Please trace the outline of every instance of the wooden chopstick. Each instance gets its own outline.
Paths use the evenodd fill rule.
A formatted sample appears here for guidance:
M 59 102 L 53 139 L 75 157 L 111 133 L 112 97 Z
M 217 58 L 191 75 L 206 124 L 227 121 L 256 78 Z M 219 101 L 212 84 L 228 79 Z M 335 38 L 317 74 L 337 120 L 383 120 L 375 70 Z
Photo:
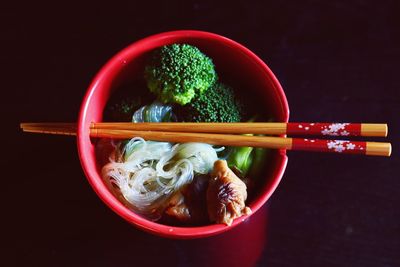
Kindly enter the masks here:
M 184 123 L 180 122 L 148 123 L 101 122 L 99 123 L 92 123 L 90 127 L 93 129 L 119 129 L 141 131 L 183 132 L 212 133 L 237 134 L 245 134 L 290 135 L 315 136 L 351 136 L 386 137 L 388 130 L 387 124 L 346 123 L 292 123 L 262 122 L 240 123 Z M 31 127 L 44 127 L 71 128 L 75 124 L 55 123 L 24 123 L 20 126 Z
M 144 131 L 121 129 L 105 129 L 92 126 L 90 129 L 90 136 L 96 138 L 105 138 L 126 139 L 134 137 L 141 137 L 148 140 L 182 143 L 189 142 L 202 142 L 214 145 L 233 146 L 246 146 L 266 148 L 310 151 L 329 152 L 333 152 L 345 154 L 357 154 L 383 156 L 390 156 L 391 152 L 391 143 L 356 141 L 332 140 L 294 138 L 261 136 L 248 136 L 228 134 L 204 133 L 175 132 L 149 131 Z M 45 125 L 21 124 L 21 128 L 25 131 L 29 132 L 55 134 L 63 134 L 72 135 L 76 133 L 76 124 L 66 124 L 60 125 L 56 123 Z
M 39 129 L 27 128 L 23 128 L 24 133 L 25 132 L 38 133 L 50 134 L 59 135 L 70 135 L 75 136 L 77 135 L 76 130 L 72 129 L 55 129 L 57 128 L 51 129 Z

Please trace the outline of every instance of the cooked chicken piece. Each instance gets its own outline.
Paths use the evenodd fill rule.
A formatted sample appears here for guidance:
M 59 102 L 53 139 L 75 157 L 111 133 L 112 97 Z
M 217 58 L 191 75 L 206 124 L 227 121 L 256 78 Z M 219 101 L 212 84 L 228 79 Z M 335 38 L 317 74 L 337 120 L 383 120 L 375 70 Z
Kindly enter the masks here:
M 210 221 L 220 223 L 224 223 L 227 225 L 231 225 L 234 219 L 244 215 L 251 214 L 251 209 L 245 206 L 245 201 L 247 198 L 246 186 L 243 181 L 239 179 L 227 165 L 226 160 L 219 160 L 214 163 L 214 168 L 211 174 L 211 179 L 207 191 L 207 201 L 208 213 Z
M 206 193 L 208 185 L 209 177 L 208 175 L 197 175 L 190 184 L 187 185 L 179 191 L 174 194 L 170 199 L 165 210 L 165 214 L 170 218 L 174 220 L 173 222 L 188 223 L 196 225 L 204 224 L 208 222 L 208 217 L 206 199 Z
M 191 216 L 189 210 L 189 209 L 185 202 L 185 198 L 182 192 L 186 190 L 186 187 L 181 190 L 175 193 L 170 199 L 167 207 L 165 211 L 166 214 L 177 219 L 179 221 L 183 222 L 187 222 L 191 220 Z

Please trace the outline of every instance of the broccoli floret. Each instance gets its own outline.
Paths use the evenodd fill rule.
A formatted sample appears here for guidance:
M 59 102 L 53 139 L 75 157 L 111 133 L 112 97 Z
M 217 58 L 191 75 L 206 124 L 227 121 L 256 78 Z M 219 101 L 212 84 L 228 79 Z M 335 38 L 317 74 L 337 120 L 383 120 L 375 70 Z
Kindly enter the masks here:
M 235 98 L 233 90 L 228 86 L 221 83 L 216 84 L 190 103 L 183 107 L 183 110 L 180 111 L 185 121 L 196 122 L 240 122 L 242 115 L 242 110 L 240 102 Z
M 189 103 L 192 99 L 200 95 L 212 86 L 218 78 L 212 60 L 201 52 L 198 48 L 187 44 L 171 44 L 173 45 L 164 46 L 154 52 L 149 63 L 145 69 L 145 76 L 148 88 L 159 97 L 163 103 L 176 103 L 182 105 Z

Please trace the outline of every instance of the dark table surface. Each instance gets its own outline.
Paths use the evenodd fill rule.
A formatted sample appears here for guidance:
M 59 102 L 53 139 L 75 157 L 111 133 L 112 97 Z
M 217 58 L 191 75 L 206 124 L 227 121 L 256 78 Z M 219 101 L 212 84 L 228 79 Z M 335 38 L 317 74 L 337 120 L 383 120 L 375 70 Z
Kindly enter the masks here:
M 2 81 L 1 113 L 3 122 L 2 133 L 3 140 L 1 197 L 4 210 L 2 236 L 4 257 L 0 260 L 9 266 L 206 266 L 212 259 L 200 241 L 180 241 L 164 239 L 138 231 L 115 214 L 102 203 L 86 181 L 77 156 L 75 138 L 21 134 L 17 124 L 22 121 L 76 121 L 81 100 L 91 79 L 108 58 L 132 42 L 152 34 L 175 29 L 197 29 L 218 33 L 242 43 L 262 58 L 278 77 L 287 95 L 291 112 L 291 121 L 327 121 L 388 122 L 390 131 L 388 139 L 394 146 L 392 158 L 332 155 L 313 153 L 289 152 L 289 162 L 281 184 L 265 207 L 268 211 L 264 246 L 255 266 L 400 266 L 400 165 L 399 148 L 400 79 L 398 63 L 400 59 L 400 1 L 231 1 L 225 4 L 191 0 L 166 2 L 142 1 L 128 5 L 109 3 L 66 5 L 56 3 L 49 5 L 15 3 L 1 8 Z M 239 266 L 242 249 L 227 252 L 225 266 Z

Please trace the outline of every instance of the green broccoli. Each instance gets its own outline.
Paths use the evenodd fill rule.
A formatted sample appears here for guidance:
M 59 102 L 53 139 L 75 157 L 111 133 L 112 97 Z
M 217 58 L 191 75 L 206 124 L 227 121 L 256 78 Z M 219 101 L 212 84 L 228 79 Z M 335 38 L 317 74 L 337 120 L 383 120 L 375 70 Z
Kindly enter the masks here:
M 184 106 L 179 112 L 185 121 L 196 122 L 240 122 L 242 115 L 242 110 L 241 105 L 235 97 L 232 88 L 221 83 L 216 84 L 190 103 Z
M 198 48 L 187 44 L 171 44 L 173 45 L 164 46 L 154 52 L 149 63 L 145 68 L 145 76 L 148 88 L 159 97 L 163 103 L 176 103 L 182 105 L 189 103 L 192 99 L 200 95 L 212 86 L 218 78 L 212 60 L 201 52 Z

